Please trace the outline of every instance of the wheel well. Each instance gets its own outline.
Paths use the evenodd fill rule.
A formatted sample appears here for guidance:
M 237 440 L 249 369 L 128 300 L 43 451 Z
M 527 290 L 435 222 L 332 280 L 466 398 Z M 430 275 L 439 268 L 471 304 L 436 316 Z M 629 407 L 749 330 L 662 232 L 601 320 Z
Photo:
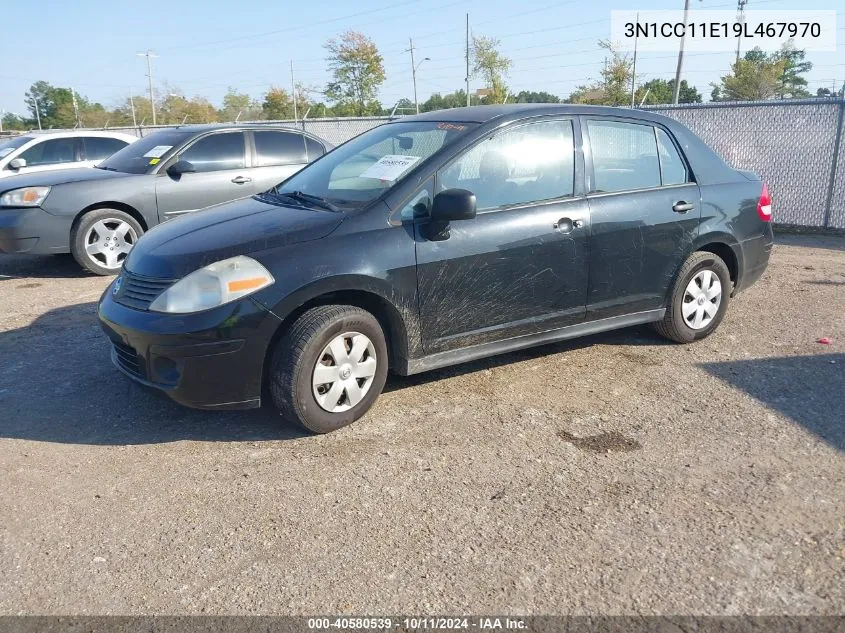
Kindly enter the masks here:
M 730 278 L 735 288 L 738 281 L 738 263 L 736 255 L 731 247 L 725 243 L 715 242 L 700 247 L 696 250 L 709 252 L 714 254 L 721 258 L 725 263 L 729 271 Z
M 124 203 L 116 202 L 100 202 L 91 205 L 83 209 L 75 218 L 73 224 L 74 226 L 78 224 L 84 214 L 99 209 L 113 209 L 125 212 L 134 218 L 141 226 L 145 233 L 149 228 L 141 213 L 132 207 Z
M 265 388 L 268 383 L 267 378 L 273 353 L 279 341 L 301 315 L 315 306 L 335 304 L 356 306 L 368 311 L 378 320 L 385 335 L 390 367 L 396 367 L 403 358 L 407 358 L 407 334 L 404 322 L 398 310 L 385 299 L 371 292 L 355 290 L 345 290 L 323 294 L 309 300 L 287 315 L 277 329 L 268 347 L 264 361 L 263 384 Z

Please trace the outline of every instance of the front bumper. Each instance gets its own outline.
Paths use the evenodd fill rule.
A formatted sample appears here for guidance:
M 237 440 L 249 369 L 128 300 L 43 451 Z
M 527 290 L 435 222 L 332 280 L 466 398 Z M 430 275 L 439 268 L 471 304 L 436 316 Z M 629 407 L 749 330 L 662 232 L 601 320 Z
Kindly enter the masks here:
M 175 401 L 188 407 L 214 410 L 254 408 L 260 406 L 265 354 L 281 320 L 249 298 L 197 314 L 164 314 L 133 309 L 114 302 L 110 285 L 98 304 L 98 314 L 102 328 L 112 343 L 111 357 L 115 365 L 126 375 L 136 381 L 164 392 Z
M 51 215 L 39 207 L 29 208 L 10 208 L 0 207 L 0 252 L 7 253 L 51 254 L 69 252 L 70 229 L 73 218 L 68 216 Z

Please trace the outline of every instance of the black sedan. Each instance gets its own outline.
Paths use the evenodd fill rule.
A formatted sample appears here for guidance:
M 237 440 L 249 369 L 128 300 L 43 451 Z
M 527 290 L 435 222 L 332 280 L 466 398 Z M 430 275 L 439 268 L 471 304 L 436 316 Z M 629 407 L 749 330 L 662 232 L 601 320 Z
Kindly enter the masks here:
M 514 105 L 445 110 L 402 119 L 368 131 L 329 153 L 270 191 L 161 225 L 141 238 L 99 303 L 99 318 L 113 345 L 112 360 L 127 376 L 163 391 L 186 406 L 213 409 L 258 407 L 265 392 L 284 416 L 315 432 L 327 432 L 355 421 L 369 409 L 382 390 L 388 370 L 406 375 L 522 348 L 637 324 L 652 323 L 666 338 L 687 343 L 706 337 L 718 327 L 733 296 L 755 282 L 766 269 L 772 244 L 771 201 L 766 185 L 755 174 L 734 170 L 680 123 L 653 113 L 583 106 Z

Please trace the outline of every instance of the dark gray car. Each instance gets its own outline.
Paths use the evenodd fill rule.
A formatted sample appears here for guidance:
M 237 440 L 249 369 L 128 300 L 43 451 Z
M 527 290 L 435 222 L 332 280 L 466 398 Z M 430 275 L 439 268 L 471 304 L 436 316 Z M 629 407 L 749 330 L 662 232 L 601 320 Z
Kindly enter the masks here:
M 48 254 L 71 252 L 82 267 L 94 273 L 108 275 L 118 271 L 128 253 L 143 233 L 160 222 L 217 204 L 260 193 L 276 185 L 331 148 L 327 142 L 297 130 L 264 126 L 183 126 L 160 131 L 139 140 L 113 155 L 96 167 L 17 176 L 0 180 L 0 252 Z

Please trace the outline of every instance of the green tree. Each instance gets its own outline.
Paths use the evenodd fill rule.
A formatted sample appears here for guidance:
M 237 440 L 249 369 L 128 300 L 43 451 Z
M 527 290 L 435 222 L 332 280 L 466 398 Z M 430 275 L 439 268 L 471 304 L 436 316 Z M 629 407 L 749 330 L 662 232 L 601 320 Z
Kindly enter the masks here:
M 161 124 L 202 123 L 210 123 L 218 121 L 218 112 L 206 97 L 196 96 L 190 99 L 178 93 L 169 92 L 157 106 L 157 123 Z
M 70 89 L 55 87 L 45 81 L 36 81 L 25 94 L 25 101 L 31 113 L 31 119 L 36 120 L 36 102 L 37 104 L 43 128 L 73 128 L 76 124 L 76 116 L 73 106 L 73 96 Z
M 453 108 L 464 107 L 468 104 L 465 90 L 459 90 L 454 92 L 443 95 L 439 93 L 434 93 L 424 102 L 420 104 L 420 108 L 421 112 L 425 112 Z M 481 103 L 478 97 L 471 95 L 470 105 L 478 105 Z
M 339 37 L 328 40 L 325 47 L 329 54 L 328 61 L 333 80 L 326 86 L 325 96 L 343 110 L 358 116 L 373 114 L 381 111 L 381 107 L 376 98 L 378 89 L 384 82 L 386 78 L 382 57 L 374 42 L 361 33 L 353 31 L 347 31 Z
M 777 95 L 786 65 L 786 60 L 772 58 L 763 53 L 758 47 L 748 52 L 732 65 L 732 74 L 723 76 L 718 84 L 710 84 L 713 88 L 711 95 L 712 101 L 742 101 L 771 99 Z
M 635 94 L 635 101 L 638 105 L 641 101 L 645 104 L 669 104 L 673 102 L 675 80 L 653 79 L 637 87 Z M 690 86 L 686 80 L 682 80 L 680 84 L 679 97 L 679 103 L 702 103 L 702 97 L 696 87 Z
M 13 130 L 18 131 L 28 130 L 31 126 L 27 120 L 17 114 L 10 112 L 6 112 L 2 118 L 2 129 L 5 131 L 9 131 Z
M 490 104 L 503 103 L 508 94 L 508 89 L 503 78 L 508 74 L 513 62 L 499 51 L 500 39 L 482 36 L 473 36 L 471 50 L 474 76 L 481 76 L 485 83 L 485 88 L 491 92 L 484 98 L 484 103 Z
M 273 87 L 265 94 L 262 106 L 263 118 L 270 120 L 281 120 L 293 118 L 293 101 L 289 93 L 282 88 L 277 87 Z
M 807 89 L 807 81 L 802 75 L 810 71 L 814 65 L 810 62 L 805 60 L 806 52 L 795 48 L 793 40 L 789 39 L 779 50 L 770 56 L 770 62 L 784 62 L 783 72 L 778 79 L 776 92 L 779 98 L 806 98 L 812 95 Z
M 534 92 L 536 91 L 520 91 L 513 100 L 513 102 L 518 103 L 560 103 L 561 99 L 557 96 L 544 91 Z
M 222 107 L 219 112 L 219 117 L 221 121 L 247 121 L 259 119 L 262 113 L 262 106 L 247 94 L 239 93 L 236 89 L 229 87 L 227 92 L 223 98 Z
M 633 64 L 627 55 L 619 52 L 607 41 L 599 41 L 599 46 L 604 49 L 610 54 L 610 59 L 606 58 L 604 67 L 600 74 L 601 79 L 579 87 L 571 93 L 569 100 L 573 103 L 581 103 L 597 105 L 630 105 L 630 93 L 633 70 Z

